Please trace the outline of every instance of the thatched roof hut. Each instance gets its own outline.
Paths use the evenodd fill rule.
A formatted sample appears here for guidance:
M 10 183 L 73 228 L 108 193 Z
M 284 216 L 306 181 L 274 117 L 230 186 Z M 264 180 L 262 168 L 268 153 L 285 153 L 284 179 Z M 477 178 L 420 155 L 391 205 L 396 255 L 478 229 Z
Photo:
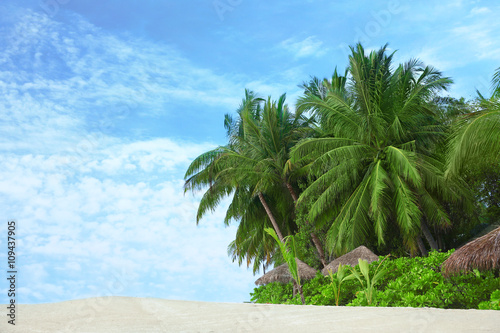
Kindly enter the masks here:
M 294 280 L 293 279 L 288 268 L 288 266 L 286 263 L 279 266 L 268 272 L 261 277 L 257 280 L 255 282 L 256 285 L 264 285 L 276 281 L 284 283 L 288 283 Z M 311 279 L 315 277 L 317 271 L 302 261 L 296 258 L 300 279 Z
M 358 259 L 362 259 L 368 261 L 366 262 L 371 263 L 378 260 L 380 258 L 365 246 L 359 246 L 359 247 L 348 253 L 334 260 L 324 267 L 322 271 L 322 275 L 329 275 L 329 271 L 332 271 L 332 273 L 336 273 L 338 269 L 339 264 L 352 266 L 353 267 L 358 265 Z
M 474 240 L 466 244 L 454 252 L 442 265 L 442 270 L 445 276 L 462 272 L 468 272 L 477 269 L 481 271 L 500 269 L 500 227 L 499 227 L 485 235 Z

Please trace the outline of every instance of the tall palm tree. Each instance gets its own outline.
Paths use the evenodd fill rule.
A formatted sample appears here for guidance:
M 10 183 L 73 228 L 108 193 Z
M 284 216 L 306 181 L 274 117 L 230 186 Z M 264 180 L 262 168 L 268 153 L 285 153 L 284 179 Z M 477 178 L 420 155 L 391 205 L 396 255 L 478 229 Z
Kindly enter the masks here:
M 290 150 L 300 140 L 307 136 L 311 131 L 310 124 L 313 119 L 308 119 L 299 111 L 293 114 L 285 103 L 285 93 L 275 103 L 268 99 L 264 106 L 261 119 L 246 114 L 242 115 L 243 123 L 246 127 L 246 142 L 249 149 L 246 155 L 250 157 L 254 163 L 251 167 L 258 180 L 258 184 L 267 192 L 263 186 L 283 186 L 288 192 L 294 204 L 298 201 L 298 181 L 302 176 L 299 168 L 291 164 L 290 157 Z M 310 232 L 311 238 L 318 252 L 320 262 L 325 265 L 324 253 L 319 239 L 314 232 Z
M 233 219 L 239 221 L 238 233 L 236 238 L 229 248 L 230 253 L 241 262 L 245 257 L 247 261 L 269 259 L 271 248 L 267 239 L 273 240 L 263 231 L 269 221 L 282 241 L 285 235 L 295 233 L 296 226 L 293 220 L 294 204 L 288 193 L 289 189 L 284 184 L 288 173 L 283 171 L 290 147 L 300 136 L 304 122 L 303 117 L 295 117 L 289 112 L 284 95 L 276 102 L 262 100 L 250 91 L 246 91 L 245 98 L 234 119 L 226 114 L 225 125 L 228 135 L 229 143 L 201 155 L 192 162 L 186 173 L 185 191 L 208 188 L 201 199 L 197 215 L 197 223 L 208 210 L 213 210 L 225 196 L 232 196 L 232 201 L 226 213 L 225 223 L 229 224 Z M 263 218 L 263 211 L 268 218 Z
M 453 82 L 431 66 L 425 66 L 416 60 L 411 60 L 392 69 L 393 54 L 387 54 L 387 45 L 367 55 L 361 44 L 357 44 L 351 51 L 347 75 L 342 76 L 335 72 L 331 81 L 326 81 L 322 89 L 312 89 L 313 93 L 306 91 L 297 104 L 298 110 L 310 110 L 320 120 L 322 137 L 304 140 L 292 149 L 292 161 L 309 160 L 312 182 L 299 199 L 299 203 L 305 199 L 313 201 L 308 217 L 319 224 L 332 223 L 328 233 L 328 246 L 339 254 L 355 248 L 373 234 L 380 244 L 385 243 L 387 230 L 393 225 L 398 229 L 406 246 L 415 252 L 425 218 L 434 225 L 443 227 L 451 223 L 440 203 L 440 199 L 457 200 L 464 184 L 446 184 L 443 172 L 443 162 L 433 152 L 432 148 L 444 132 L 436 123 L 429 102 L 433 95 L 448 87 Z

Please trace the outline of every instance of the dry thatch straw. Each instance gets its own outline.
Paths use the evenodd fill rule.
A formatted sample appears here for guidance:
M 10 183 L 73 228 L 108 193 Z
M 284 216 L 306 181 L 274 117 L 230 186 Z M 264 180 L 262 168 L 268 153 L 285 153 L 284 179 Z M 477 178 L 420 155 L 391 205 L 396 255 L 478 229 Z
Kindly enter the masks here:
M 333 274 L 337 272 L 339 264 L 352 266 L 353 267 L 358 265 L 358 259 L 362 259 L 367 261 L 369 263 L 379 260 L 379 257 L 366 247 L 364 246 L 359 246 L 359 247 L 348 253 L 334 260 L 324 267 L 322 271 L 322 275 L 328 275 L 330 270 Z
M 485 235 L 470 242 L 455 251 L 442 265 L 442 271 L 445 276 L 462 272 L 469 272 L 475 269 L 482 271 L 500 269 L 500 227 L 499 227 Z
M 257 280 L 255 282 L 256 285 L 264 285 L 276 281 L 284 283 L 288 283 L 294 280 L 293 279 L 288 268 L 288 266 L 286 263 L 279 266 L 268 272 L 261 277 Z M 302 261 L 296 258 L 300 279 L 311 279 L 315 277 L 317 271 Z

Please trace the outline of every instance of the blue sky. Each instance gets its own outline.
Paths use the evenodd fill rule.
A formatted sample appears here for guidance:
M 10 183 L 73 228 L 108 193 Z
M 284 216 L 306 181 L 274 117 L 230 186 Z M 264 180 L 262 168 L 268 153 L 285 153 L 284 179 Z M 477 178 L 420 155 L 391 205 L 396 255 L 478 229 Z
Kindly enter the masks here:
M 227 246 L 234 238 L 235 226 L 225 227 L 222 222 L 226 203 L 195 226 L 195 214 L 200 194 L 183 196 L 183 174 L 192 159 L 204 151 L 225 143 L 223 115 L 235 111 L 247 87 L 264 96 L 286 94 L 291 106 L 301 92 L 298 85 L 312 76 L 330 77 L 336 65 L 342 72 L 347 64 L 347 47 L 361 39 L 366 49 L 376 49 L 388 42 L 398 63 L 414 57 L 436 67 L 456 82 L 449 91 L 450 96 L 474 98 L 476 89 L 487 93 L 491 76 L 500 65 L 500 6 L 497 1 L 444 0 L 440 1 L 305 1 L 193 0 L 187 1 L 3 0 L 0 7 L 0 220 L 4 220 L 0 233 L 0 261 L 6 263 L 6 221 L 13 218 L 18 224 L 18 303 L 43 303 L 96 296 L 115 295 L 208 301 L 235 302 L 248 301 L 255 279 L 251 271 L 232 262 L 227 255 Z M 0 303 L 8 302 L 6 283 L 1 283 Z

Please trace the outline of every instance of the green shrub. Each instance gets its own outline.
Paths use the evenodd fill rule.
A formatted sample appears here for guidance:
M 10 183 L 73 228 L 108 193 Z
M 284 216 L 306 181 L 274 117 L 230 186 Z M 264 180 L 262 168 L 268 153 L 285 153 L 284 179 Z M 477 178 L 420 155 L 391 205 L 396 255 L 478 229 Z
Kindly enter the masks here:
M 414 258 L 402 258 L 388 261 L 382 265 L 388 272 L 375 295 L 375 305 L 379 306 L 402 307 L 427 307 L 461 309 L 478 308 L 480 302 L 487 300 L 492 291 L 498 287 L 499 279 L 495 278 L 491 272 L 480 273 L 476 272 L 468 274 L 455 276 L 445 279 L 440 272 L 440 265 L 454 250 L 447 253 L 431 252 L 429 256 L 425 258 L 420 257 Z M 366 296 L 360 291 L 356 297 L 349 305 L 366 305 Z
M 253 293 L 251 293 L 251 301 L 257 303 L 264 303 L 279 304 L 283 303 L 292 298 L 292 283 L 284 284 L 277 282 L 272 283 L 255 288 Z
M 445 253 L 433 252 L 427 257 L 389 259 L 382 262 L 379 267 L 387 272 L 378 282 L 372 296 L 374 306 L 405 307 L 430 307 L 456 309 L 497 309 L 500 298 L 500 278 L 494 276 L 493 272 L 476 272 L 464 275 L 453 276 L 447 279 L 441 275 L 440 266 L 454 250 Z M 330 278 L 318 274 L 314 279 L 304 282 L 303 287 L 306 304 L 317 305 L 335 305 L 334 291 Z M 292 283 L 286 285 L 277 283 L 273 283 L 256 289 L 252 295 L 252 301 L 259 303 L 272 303 L 301 304 L 299 297 L 292 298 Z M 339 305 L 348 305 L 352 306 L 367 305 L 367 299 L 357 280 L 343 281 L 340 291 Z M 369 265 L 370 274 L 373 274 L 379 265 L 380 260 Z
M 274 282 L 267 285 L 255 288 L 253 293 L 251 293 L 251 301 L 257 303 L 286 304 L 301 304 L 300 297 L 292 298 L 292 283 L 284 284 L 278 282 Z M 335 305 L 335 299 L 333 293 L 333 289 L 329 277 L 323 275 L 319 272 L 315 278 L 304 282 L 303 287 L 306 303 L 310 305 Z M 345 305 L 353 299 L 354 295 L 358 288 L 358 283 L 354 280 L 344 282 L 341 289 L 339 305 Z
M 479 309 L 490 310 L 500 310 L 500 290 L 497 289 L 497 290 L 492 293 L 489 301 L 484 301 L 479 304 Z

